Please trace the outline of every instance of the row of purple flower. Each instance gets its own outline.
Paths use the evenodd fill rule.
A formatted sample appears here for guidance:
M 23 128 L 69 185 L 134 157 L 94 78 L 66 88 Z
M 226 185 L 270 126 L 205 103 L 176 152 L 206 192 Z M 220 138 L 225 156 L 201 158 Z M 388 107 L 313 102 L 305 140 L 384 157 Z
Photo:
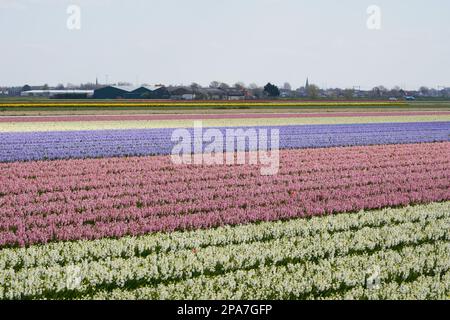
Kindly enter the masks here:
M 172 134 L 175 129 L 141 129 L 137 130 L 109 130 L 87 131 L 12 133 L 0 133 L 0 162 L 4 162 L 82 158 L 89 158 L 158 155 L 166 155 L 170 154 L 176 142 L 171 141 Z M 371 145 L 421 143 L 450 141 L 450 122 L 425 122 L 423 123 L 393 123 L 371 124 L 337 125 L 282 126 L 272 127 L 258 127 L 253 129 L 265 129 L 269 131 L 268 140 L 270 148 L 270 129 L 279 129 L 280 137 L 279 148 L 287 149 Z M 217 128 L 225 135 L 225 130 L 231 128 Z M 250 149 L 251 144 L 247 140 L 246 150 Z M 193 137 L 193 129 L 186 129 L 191 133 Z M 241 128 L 245 131 L 250 128 Z

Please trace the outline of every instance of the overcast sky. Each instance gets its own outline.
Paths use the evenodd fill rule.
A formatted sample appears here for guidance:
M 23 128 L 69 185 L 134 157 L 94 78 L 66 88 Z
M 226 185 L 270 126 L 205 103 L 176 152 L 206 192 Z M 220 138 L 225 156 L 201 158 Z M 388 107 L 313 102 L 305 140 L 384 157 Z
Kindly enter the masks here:
M 280 85 L 289 81 L 295 88 L 304 85 L 306 78 L 322 87 L 357 87 L 368 88 L 382 84 L 388 87 L 399 86 L 409 89 L 425 85 L 432 87 L 450 86 L 450 1 L 444 0 L 220 0 L 0 0 L 0 27 L 2 37 L 0 47 L 0 85 L 47 84 L 93 82 L 97 76 L 103 84 L 107 74 L 110 82 L 124 81 L 144 83 L 189 84 L 194 81 L 207 86 L 211 80 L 264 84 L 269 81 Z M 81 8 L 81 30 L 67 29 L 67 7 L 73 3 Z M 369 30 L 367 8 L 371 5 L 378 5 L 381 10 L 381 30 Z

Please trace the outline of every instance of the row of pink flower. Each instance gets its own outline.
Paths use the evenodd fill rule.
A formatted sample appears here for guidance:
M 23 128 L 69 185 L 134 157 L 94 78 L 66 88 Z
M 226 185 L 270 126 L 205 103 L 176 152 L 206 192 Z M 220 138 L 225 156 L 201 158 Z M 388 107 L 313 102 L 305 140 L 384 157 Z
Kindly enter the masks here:
M 297 194 L 287 191 L 272 194 L 268 193 L 255 196 L 250 199 L 244 198 L 228 199 L 220 199 L 209 201 L 205 200 L 204 203 L 194 203 L 174 204 L 162 207 L 137 208 L 136 204 L 139 200 L 132 199 L 129 203 L 127 208 L 98 208 L 94 205 L 89 209 L 80 210 L 72 206 L 67 208 L 63 205 L 59 206 L 64 212 L 56 214 L 58 206 L 52 207 L 51 213 L 30 216 L 26 215 L 11 217 L 1 224 L 2 229 L 18 228 L 19 225 L 27 229 L 45 228 L 49 225 L 53 225 L 59 228 L 71 225 L 81 225 L 114 222 L 149 219 L 153 217 L 160 218 L 172 216 L 175 211 L 178 216 L 196 214 L 206 214 L 216 211 L 227 211 L 239 208 L 266 208 L 271 210 L 275 207 L 291 206 L 303 211 L 308 215 L 307 205 L 319 202 L 323 205 L 328 205 L 325 213 L 332 213 L 364 209 L 370 202 L 362 203 L 358 197 L 371 200 L 389 193 L 390 197 L 394 195 L 406 199 L 406 203 L 400 200 L 399 205 L 407 204 L 411 202 L 419 203 L 431 201 L 440 201 L 450 195 L 445 179 L 415 184 L 402 187 L 391 186 L 387 187 L 377 186 L 354 187 L 345 190 L 341 189 L 324 191 L 308 191 Z M 341 204 L 349 199 L 352 207 L 347 207 Z M 422 191 L 433 191 L 433 194 L 427 195 Z M 430 183 L 436 183 L 433 188 L 429 188 Z M 83 213 L 81 217 L 71 212 Z M 375 201 L 375 208 L 379 207 Z
M 18 201 L 22 204 L 28 203 L 56 201 L 55 196 L 64 201 L 77 201 L 91 198 L 92 191 L 96 189 L 95 200 L 100 196 L 104 198 L 119 197 L 127 195 L 133 195 L 133 188 L 140 190 L 145 186 L 147 191 L 154 194 L 157 202 L 166 199 L 155 192 L 180 192 L 185 191 L 185 183 L 190 182 L 190 190 L 195 191 L 219 188 L 222 196 L 224 187 L 239 186 L 239 181 L 245 176 L 247 184 L 261 185 L 261 181 L 272 179 L 264 179 L 254 172 L 246 173 L 247 167 L 235 167 L 231 170 L 226 170 L 224 175 L 217 167 L 213 170 L 204 170 L 198 167 L 173 167 L 161 165 L 158 160 L 167 161 L 167 158 L 150 158 L 155 165 L 140 162 L 141 158 L 135 158 L 138 162 L 132 162 L 130 167 L 126 162 L 115 159 L 110 163 L 111 167 L 100 164 L 106 170 L 100 170 L 93 165 L 97 160 L 91 161 L 91 165 L 82 161 L 75 163 L 61 161 L 61 165 L 70 165 L 64 169 L 62 166 L 56 165 L 57 171 L 51 172 L 51 168 L 39 169 L 45 174 L 36 174 L 26 165 L 1 166 L 7 169 L 2 171 L 1 176 L 5 179 L 2 184 L 3 189 L 9 191 L 0 200 L 0 207 L 7 205 L 15 205 Z M 350 174 L 364 175 L 369 170 L 383 169 L 383 175 L 391 175 L 400 171 L 412 173 L 427 170 L 430 165 L 435 165 L 434 170 L 441 169 L 445 171 L 448 167 L 449 159 L 447 151 L 444 147 L 439 154 L 426 158 L 427 153 L 421 154 L 416 154 L 409 152 L 403 154 L 399 151 L 394 160 L 389 159 L 390 153 L 384 154 L 377 150 L 377 164 L 369 159 L 363 160 L 363 154 L 358 155 L 350 152 L 330 162 L 325 161 L 322 157 L 312 157 L 306 160 L 297 155 L 294 161 L 302 164 L 295 166 L 286 156 L 282 161 L 286 166 L 286 170 L 282 169 L 280 175 L 276 178 L 278 183 L 295 182 L 299 181 L 309 188 L 315 188 L 314 184 L 322 184 L 325 177 L 330 176 L 331 171 L 339 171 L 333 173 L 334 183 L 347 185 L 344 178 Z M 375 171 L 372 178 L 379 179 L 379 174 Z M 84 168 L 81 172 L 76 172 L 80 165 Z M 57 162 L 44 163 L 51 166 Z M 18 168 L 19 172 L 12 172 L 14 168 Z M 373 151 L 379 147 L 372 147 Z M 185 198 L 186 194 L 180 193 Z M 316 150 L 310 150 L 307 154 Z M 357 156 L 357 162 L 353 161 Z
M 231 170 L 216 167 L 212 170 L 205 170 L 201 167 L 195 166 L 173 166 L 168 157 L 136 157 L 126 159 L 110 158 L 91 160 L 79 160 L 43 162 L 15 163 L 6 163 L 0 164 L 0 176 L 2 180 L 2 187 L 10 194 L 24 194 L 28 192 L 35 193 L 39 191 L 46 193 L 51 191 L 66 190 L 67 184 L 71 183 L 71 191 L 78 191 L 86 188 L 93 189 L 105 188 L 110 191 L 113 186 L 122 187 L 137 185 L 142 180 L 158 190 L 160 185 L 165 185 L 172 183 L 189 181 L 203 188 L 202 183 L 216 182 L 218 178 L 233 185 L 244 174 L 246 179 L 254 177 L 261 179 L 257 169 L 248 172 L 248 167 L 238 165 Z M 355 147 L 343 149 L 339 148 L 317 149 L 296 153 L 295 158 L 291 157 L 292 152 L 281 152 L 281 158 L 282 168 L 279 176 L 289 179 L 292 175 L 296 179 L 300 178 L 303 182 L 307 182 L 305 174 L 335 171 L 344 171 L 349 170 L 364 171 L 369 168 L 391 168 L 395 165 L 396 171 L 404 167 L 408 170 L 420 165 L 428 166 L 434 163 L 441 164 L 445 167 L 450 160 L 448 156 L 447 143 L 437 144 L 443 146 L 432 158 L 429 153 L 418 151 L 435 144 L 392 146 Z M 330 162 L 330 153 L 346 150 L 338 158 L 334 158 Z M 371 160 L 371 154 L 377 154 L 377 163 Z M 395 159 L 391 158 L 395 151 Z M 4 199 L 0 199 L 0 207 Z M 436 162 L 438 156 L 440 161 Z
M 251 200 L 259 196 L 292 194 L 297 193 L 299 199 L 305 197 L 308 192 L 313 193 L 322 190 L 329 192 L 336 190 L 355 188 L 361 189 L 366 187 L 373 190 L 390 187 L 400 190 L 423 187 L 432 184 L 446 186 L 448 171 L 445 167 L 436 166 L 432 173 L 427 173 L 428 167 L 422 166 L 410 172 L 397 171 L 393 168 L 383 170 L 375 169 L 369 171 L 338 173 L 332 177 L 328 174 L 314 174 L 315 181 L 304 181 L 300 178 L 290 177 L 280 177 L 275 186 L 271 184 L 263 185 L 254 178 L 250 178 L 245 184 L 213 181 L 207 184 L 199 183 L 189 189 L 189 193 L 185 192 L 187 184 L 179 183 L 168 184 L 162 189 L 151 186 L 145 186 L 142 180 L 135 180 L 138 185 L 114 187 L 109 190 L 105 188 L 86 190 L 80 190 L 79 192 L 65 191 L 49 192 L 36 197 L 31 193 L 20 195 L 6 196 L 0 209 L 0 227 L 7 217 L 15 217 L 20 212 L 24 213 L 26 217 L 58 215 L 76 210 L 86 212 L 92 212 L 102 209 L 119 209 L 124 210 L 130 207 L 135 207 L 137 203 L 158 215 L 170 214 L 181 204 L 190 205 L 190 209 L 196 208 L 197 211 L 213 210 L 215 204 L 220 207 L 225 203 L 235 205 L 228 200 L 235 200 L 237 194 L 242 192 L 242 188 L 254 181 L 259 184 L 246 191 Z
M 282 151 L 280 175 L 272 177 L 259 176 L 259 168 L 252 166 L 225 166 L 205 167 L 172 165 L 168 157 L 117 159 L 75 160 L 47 162 L 0 164 L 0 171 L 2 182 L 0 192 L 0 246 L 11 245 L 25 245 L 60 240 L 90 239 L 143 234 L 149 232 L 212 227 L 224 224 L 233 224 L 291 218 L 428 202 L 450 200 L 450 143 L 433 144 Z

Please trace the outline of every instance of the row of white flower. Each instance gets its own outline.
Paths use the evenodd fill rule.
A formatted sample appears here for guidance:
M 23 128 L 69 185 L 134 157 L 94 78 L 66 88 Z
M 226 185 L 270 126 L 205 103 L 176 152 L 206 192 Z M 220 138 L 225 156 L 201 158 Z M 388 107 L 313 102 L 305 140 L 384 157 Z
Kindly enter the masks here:
M 448 288 L 443 282 L 448 278 L 450 263 L 448 256 L 450 252 L 448 242 L 440 241 L 434 244 L 426 244 L 416 247 L 405 247 L 397 251 L 393 250 L 379 251 L 373 254 L 351 255 L 295 264 L 263 266 L 248 270 L 239 270 L 215 277 L 203 276 L 175 283 L 161 284 L 155 287 L 142 287 L 135 290 L 128 290 L 120 288 L 110 291 L 100 291 L 92 296 L 86 296 L 82 298 L 105 299 L 304 299 L 343 295 L 347 291 L 353 292 L 353 296 L 358 298 L 375 296 L 390 297 L 394 287 L 398 287 L 397 281 L 414 282 L 416 276 L 421 282 L 421 275 L 434 274 L 444 274 L 438 288 L 429 287 L 428 296 L 433 297 L 440 297 L 449 293 Z M 412 284 L 410 290 L 415 295 L 420 295 L 423 285 L 416 285 Z M 376 272 L 375 278 L 368 281 Z
M 399 283 L 395 282 L 392 282 L 380 285 L 380 290 L 372 290 L 365 287 L 357 287 L 344 293 L 338 293 L 325 297 L 329 300 L 343 300 L 341 299 L 350 300 L 368 299 L 377 300 L 385 299 L 394 300 L 425 300 L 429 299 L 438 300 L 448 300 L 450 297 L 450 271 L 448 271 L 443 274 L 437 274 L 432 276 L 422 275 L 418 277 L 415 281 Z M 314 299 L 315 297 L 311 295 L 310 299 Z
M 97 261 L 86 261 L 73 265 L 40 265 L 36 267 L 4 270 L 0 275 L 0 298 L 12 298 L 37 297 L 54 293 L 63 295 L 72 290 L 79 294 L 106 286 L 110 287 L 127 288 L 131 286 L 152 285 L 167 282 L 177 282 L 201 276 L 218 276 L 238 270 L 246 270 L 267 266 L 296 264 L 311 261 L 312 266 L 318 261 L 326 261 L 351 254 L 351 258 L 372 250 L 381 251 L 396 247 L 409 246 L 413 247 L 424 242 L 444 241 L 439 252 L 429 251 L 435 255 L 430 261 L 440 265 L 442 259 L 446 260 L 450 254 L 448 243 L 450 239 L 450 218 L 447 213 L 444 217 L 432 219 L 419 219 L 415 222 L 406 222 L 402 224 L 390 224 L 379 227 L 368 227 L 329 234 L 328 229 L 308 236 L 297 236 L 277 238 L 265 241 L 214 246 L 193 250 L 188 249 L 155 253 L 144 256 L 108 258 Z M 400 265 L 395 271 L 400 273 L 402 269 Z M 404 261 L 398 261 L 402 266 Z
M 379 227 L 384 225 L 438 219 L 444 217 L 450 217 L 450 202 L 395 209 L 386 209 L 367 212 L 363 211 L 356 214 L 344 214 L 320 217 L 315 217 L 311 219 L 297 219 L 284 222 L 268 222 L 231 227 L 224 227 L 208 230 L 201 230 L 186 232 L 161 233 L 148 235 L 140 237 L 126 237 L 119 239 L 104 239 L 92 241 L 61 242 L 16 249 L 0 249 L 0 269 L 15 269 L 45 266 L 75 264 L 88 261 L 95 261 L 119 257 L 124 258 L 151 254 L 213 246 L 221 246 L 294 237 L 307 237 L 315 234 L 327 232 L 341 232 L 351 230 L 356 230 L 366 227 Z

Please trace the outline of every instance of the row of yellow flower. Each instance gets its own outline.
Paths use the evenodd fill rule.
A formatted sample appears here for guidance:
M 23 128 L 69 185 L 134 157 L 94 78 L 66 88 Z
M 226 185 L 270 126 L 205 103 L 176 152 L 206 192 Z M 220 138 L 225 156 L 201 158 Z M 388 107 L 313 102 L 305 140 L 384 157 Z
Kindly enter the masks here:
M 132 107 L 136 106 L 141 107 L 191 107 L 218 107 L 222 106 L 227 107 L 238 107 L 253 106 L 257 107 L 270 106 L 320 106 L 391 106 L 406 105 L 406 102 L 382 102 L 378 101 L 362 102 L 319 102 L 321 101 L 313 102 L 279 102 L 277 101 L 271 102 L 197 102 L 193 103 L 179 102 L 110 102 L 104 103 L 100 102 L 66 103 L 43 103 L 39 102 L 35 103 L 24 102 L 4 103 L 0 103 L 0 107 L 82 107 L 100 107 L 123 106 L 128 106 Z

